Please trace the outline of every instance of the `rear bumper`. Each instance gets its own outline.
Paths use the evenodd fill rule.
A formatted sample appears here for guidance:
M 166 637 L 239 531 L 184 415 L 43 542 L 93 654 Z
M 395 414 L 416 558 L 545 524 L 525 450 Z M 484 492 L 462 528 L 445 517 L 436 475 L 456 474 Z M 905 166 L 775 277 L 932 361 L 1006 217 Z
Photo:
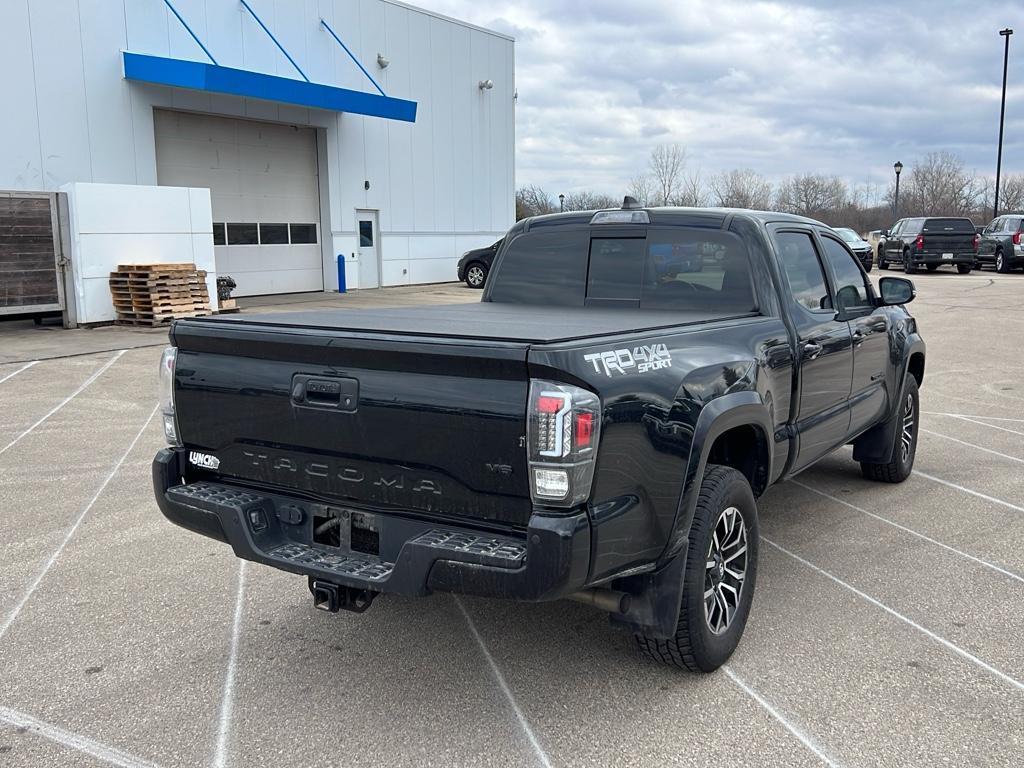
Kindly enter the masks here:
M 580 590 L 586 583 L 590 562 L 590 524 L 585 510 L 573 515 L 532 515 L 525 536 L 501 535 L 404 516 L 378 513 L 234 487 L 220 482 L 182 483 L 182 452 L 164 448 L 156 456 L 152 466 L 155 497 L 163 515 L 176 525 L 231 545 L 237 557 L 347 587 L 416 597 L 437 591 L 529 601 L 555 600 Z M 339 546 L 322 546 L 313 542 L 314 519 L 339 512 L 371 517 L 375 528 L 377 553 L 353 550 L 351 532 L 342 535 Z
M 951 258 L 946 258 L 942 252 L 917 252 L 911 251 L 911 260 L 913 265 L 973 265 L 977 259 L 977 254 L 973 251 L 957 251 L 951 252 Z

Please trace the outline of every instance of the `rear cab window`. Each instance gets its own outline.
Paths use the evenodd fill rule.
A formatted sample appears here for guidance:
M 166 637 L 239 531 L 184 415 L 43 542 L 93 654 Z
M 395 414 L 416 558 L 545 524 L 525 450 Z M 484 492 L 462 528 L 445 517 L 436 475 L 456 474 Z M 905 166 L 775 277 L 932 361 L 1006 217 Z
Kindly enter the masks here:
M 736 234 L 718 229 L 681 226 L 619 226 L 597 225 L 589 227 L 542 230 L 520 234 L 504 250 L 488 299 L 494 302 L 712 312 L 722 316 L 746 315 L 758 311 L 749 252 L 743 240 Z
M 928 218 L 924 222 L 922 233 L 940 234 L 947 233 L 968 234 L 972 235 L 976 233 L 976 228 L 971 220 L 963 218 Z

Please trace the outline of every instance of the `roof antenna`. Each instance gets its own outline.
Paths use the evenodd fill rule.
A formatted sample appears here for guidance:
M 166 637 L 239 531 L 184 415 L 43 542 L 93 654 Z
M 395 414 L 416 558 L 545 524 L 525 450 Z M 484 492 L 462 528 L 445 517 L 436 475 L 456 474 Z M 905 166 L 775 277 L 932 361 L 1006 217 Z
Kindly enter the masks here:
M 622 207 L 623 210 L 628 210 L 639 209 L 642 207 L 634 197 L 626 195 L 623 200 Z

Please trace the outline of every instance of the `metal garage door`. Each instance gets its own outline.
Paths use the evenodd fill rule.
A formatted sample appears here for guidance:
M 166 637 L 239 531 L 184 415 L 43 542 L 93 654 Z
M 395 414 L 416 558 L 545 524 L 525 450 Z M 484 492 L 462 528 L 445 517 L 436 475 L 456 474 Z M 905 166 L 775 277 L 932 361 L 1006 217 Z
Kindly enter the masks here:
M 208 187 L 211 192 L 217 274 L 232 276 L 238 284 L 235 295 L 261 295 L 324 290 L 319 219 L 319 195 L 315 131 L 310 128 L 161 110 L 154 111 L 158 184 L 172 186 Z

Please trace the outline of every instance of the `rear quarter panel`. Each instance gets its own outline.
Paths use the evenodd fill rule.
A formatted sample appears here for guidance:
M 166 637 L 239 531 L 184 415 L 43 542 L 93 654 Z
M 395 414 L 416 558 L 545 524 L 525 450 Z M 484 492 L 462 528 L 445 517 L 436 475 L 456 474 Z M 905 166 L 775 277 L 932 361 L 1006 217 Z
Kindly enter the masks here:
M 680 516 L 681 504 L 696 475 L 693 469 L 710 446 L 700 444 L 699 436 L 707 429 L 700 417 L 710 403 L 737 393 L 751 393 L 747 400 L 756 404 L 771 445 L 774 426 L 786 423 L 790 409 L 793 361 L 787 330 L 779 319 L 762 317 L 720 322 L 668 332 L 607 337 L 599 342 L 571 343 L 531 348 L 528 361 L 531 378 L 566 380 L 600 394 L 603 411 L 602 432 L 590 509 L 592 524 L 592 563 L 589 581 L 594 584 L 648 566 L 659 559 L 678 538 L 676 530 L 688 531 L 689 521 Z

